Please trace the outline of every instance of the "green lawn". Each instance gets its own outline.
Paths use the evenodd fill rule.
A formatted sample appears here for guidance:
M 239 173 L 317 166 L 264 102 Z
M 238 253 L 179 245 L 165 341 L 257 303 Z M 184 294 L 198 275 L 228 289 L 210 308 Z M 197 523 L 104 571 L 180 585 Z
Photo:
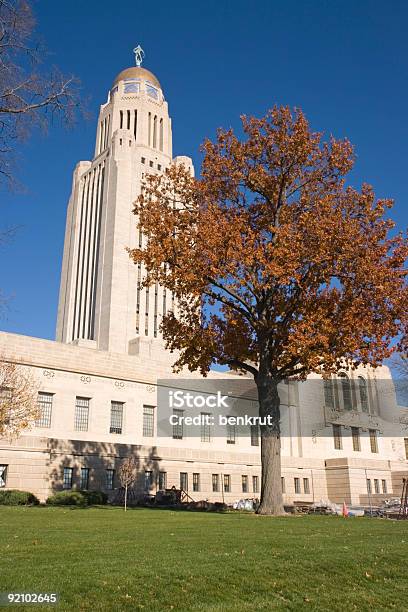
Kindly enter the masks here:
M 46 609 L 61 610 L 234 611 L 283 609 L 288 610 L 406 610 L 408 605 L 407 569 L 408 563 L 408 522 L 336 517 L 294 516 L 280 518 L 260 517 L 250 514 L 213 514 L 141 509 L 129 510 L 126 514 L 119 508 L 66 509 L 62 508 L 17 508 L 1 507 L 0 512 L 1 537 L 0 552 L 0 591 L 59 592 L 60 604 Z M 36 609 L 35 605 L 10 609 Z

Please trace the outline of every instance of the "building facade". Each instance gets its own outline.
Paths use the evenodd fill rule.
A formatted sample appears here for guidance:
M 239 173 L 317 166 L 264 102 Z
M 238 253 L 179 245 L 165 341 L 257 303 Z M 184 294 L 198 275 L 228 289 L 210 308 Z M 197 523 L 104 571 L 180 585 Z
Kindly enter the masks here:
M 192 498 L 231 502 L 260 495 L 260 444 L 258 428 L 226 426 L 224 435 L 201 429 L 193 435 L 177 427 L 167 437 L 158 433 L 157 390 L 162 379 L 176 378 L 172 371 L 173 356 L 165 350 L 159 331 L 162 315 L 175 307 L 172 296 L 158 285 L 142 288 L 143 266 L 132 263 L 126 250 L 144 244 L 132 208 L 146 173 L 160 173 L 171 164 L 183 164 L 195 172 L 190 157 L 172 157 L 172 133 L 168 107 L 159 80 L 149 71 L 137 65 L 121 72 L 116 78 L 99 113 L 94 159 L 76 164 L 68 206 L 57 325 L 56 342 L 0 332 L 0 355 L 32 373 L 37 383 L 41 418 L 17 440 L 0 440 L 0 487 L 30 490 L 42 500 L 58 489 L 103 489 L 113 497 L 119 486 L 117 475 L 122 460 L 132 454 L 137 464 L 136 496 L 174 486 L 184 488 Z M 398 407 L 389 370 L 385 368 L 342 373 L 336 380 L 324 382 L 316 376 L 303 384 L 281 385 L 282 411 L 282 486 L 285 503 L 327 500 L 367 505 L 399 494 L 408 464 L 408 409 Z M 230 379 L 232 387 L 242 378 L 238 374 L 210 372 L 211 381 Z M 195 378 L 191 373 L 183 373 L 184 378 Z

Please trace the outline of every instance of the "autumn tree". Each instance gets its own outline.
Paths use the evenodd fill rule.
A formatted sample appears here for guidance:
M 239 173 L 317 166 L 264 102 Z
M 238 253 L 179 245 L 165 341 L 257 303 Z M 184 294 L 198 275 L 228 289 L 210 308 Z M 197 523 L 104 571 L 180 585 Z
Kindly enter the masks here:
M 257 387 L 260 417 L 269 417 L 270 423 L 261 427 L 262 486 L 259 513 L 264 514 L 283 514 L 281 484 L 280 402 L 278 384 L 290 378 L 304 380 L 311 372 L 328 376 L 345 364 L 353 368 L 360 364 L 380 365 L 398 345 L 390 342 L 406 328 L 408 297 L 405 263 L 408 252 L 406 237 L 393 232 L 394 223 L 386 217 L 391 200 L 377 200 L 372 188 L 365 184 L 360 191 L 345 185 L 345 177 L 353 166 L 354 156 L 350 141 L 333 139 L 324 142 L 320 133 L 312 132 L 303 113 L 284 107 L 272 109 L 263 119 L 242 117 L 244 137 L 240 140 L 232 130 L 219 130 L 216 142 L 205 141 L 201 179 L 194 179 L 183 166 L 172 166 L 162 175 L 149 175 L 134 210 L 146 239 L 144 247 L 130 251 L 135 263 L 143 263 L 146 269 L 145 285 L 158 282 L 175 295 L 176 309 L 163 318 L 162 329 L 167 348 L 177 353 L 174 369 L 198 370 L 205 376 L 213 362 L 253 375 Z
M 124 501 L 124 508 L 126 512 L 127 506 L 128 488 L 135 482 L 136 476 L 136 464 L 134 458 L 131 456 L 122 461 L 119 470 L 119 480 L 125 492 Z
M 57 116 L 66 124 L 71 124 L 80 105 L 76 78 L 63 75 L 58 68 L 44 69 L 44 61 L 47 55 L 45 49 L 35 38 L 35 21 L 30 2 L 26 0 L 0 0 L 0 180 L 7 183 L 13 180 L 13 161 L 16 144 L 23 139 L 27 138 L 35 127 L 45 128 Z
M 38 386 L 30 373 L 21 366 L 0 359 L 0 437 L 14 438 L 21 434 L 24 430 L 29 429 L 41 415 L 38 403 Z

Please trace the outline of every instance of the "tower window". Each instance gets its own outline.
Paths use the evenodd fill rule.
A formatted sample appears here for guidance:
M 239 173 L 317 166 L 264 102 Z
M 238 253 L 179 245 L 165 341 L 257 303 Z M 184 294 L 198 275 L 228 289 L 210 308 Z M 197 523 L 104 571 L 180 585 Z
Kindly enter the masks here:
M 145 157 L 141 157 L 141 163 L 144 164 L 145 164 L 146 160 Z
M 157 148 L 157 115 L 154 116 L 153 127 L 153 148 Z
M 124 93 L 139 93 L 140 84 L 138 80 L 132 79 L 130 79 L 124 82 Z
M 147 95 L 157 100 L 159 96 L 158 90 L 146 81 L 146 89 Z
M 130 110 L 127 110 L 127 129 L 130 130 L 131 116 Z
M 149 161 L 149 165 L 152 169 L 153 167 L 153 161 Z
M 121 109 L 120 114 L 120 129 L 124 128 L 123 127 L 123 112 Z
M 150 148 L 151 144 L 151 114 L 149 111 L 148 116 L 148 145 Z
M 160 120 L 160 124 L 159 141 L 159 147 L 160 151 L 163 151 L 163 118 L 161 118 Z

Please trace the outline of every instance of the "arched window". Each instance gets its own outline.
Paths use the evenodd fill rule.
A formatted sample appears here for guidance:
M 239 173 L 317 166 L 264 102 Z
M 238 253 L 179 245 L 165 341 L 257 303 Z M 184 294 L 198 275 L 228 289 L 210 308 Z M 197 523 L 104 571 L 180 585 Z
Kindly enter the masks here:
M 340 373 L 339 377 L 341 378 L 341 385 L 343 401 L 343 405 L 345 410 L 352 410 L 352 394 L 350 381 L 348 377 L 345 373 Z
M 157 148 L 157 117 L 155 114 L 153 124 L 153 148 Z
M 325 406 L 328 408 L 334 408 L 334 399 L 333 388 L 331 379 L 327 379 L 325 380 L 324 381 L 324 396 Z
M 150 148 L 151 144 L 151 114 L 149 111 L 148 116 L 148 145 Z
M 160 151 L 163 151 L 163 118 L 161 118 L 160 120 L 160 124 L 159 141 L 159 147 Z
M 361 408 L 363 412 L 368 413 L 369 411 L 368 399 L 367 382 L 362 376 L 358 376 L 359 388 L 359 394 L 360 398 Z

